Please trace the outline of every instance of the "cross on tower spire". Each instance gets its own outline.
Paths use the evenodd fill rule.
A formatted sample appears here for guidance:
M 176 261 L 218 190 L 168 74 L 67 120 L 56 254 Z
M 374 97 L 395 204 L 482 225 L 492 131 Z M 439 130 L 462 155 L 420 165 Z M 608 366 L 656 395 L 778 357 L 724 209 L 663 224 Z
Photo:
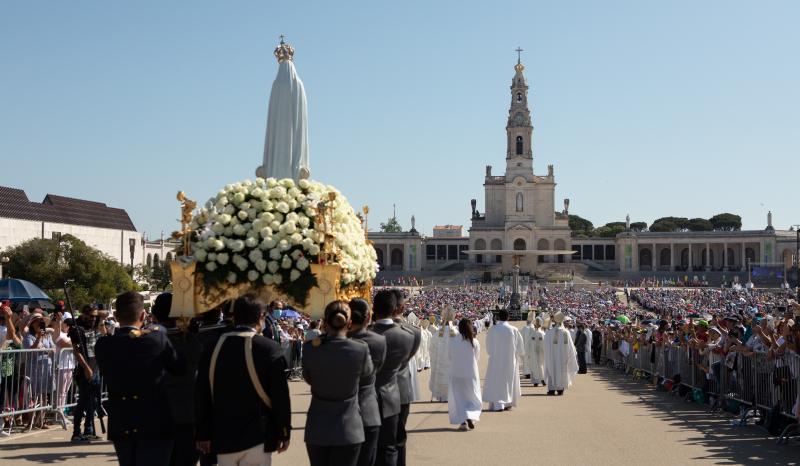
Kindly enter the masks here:
M 519 47 L 515 50 L 518 54 L 518 64 L 522 63 L 521 62 L 521 52 L 525 51 Z

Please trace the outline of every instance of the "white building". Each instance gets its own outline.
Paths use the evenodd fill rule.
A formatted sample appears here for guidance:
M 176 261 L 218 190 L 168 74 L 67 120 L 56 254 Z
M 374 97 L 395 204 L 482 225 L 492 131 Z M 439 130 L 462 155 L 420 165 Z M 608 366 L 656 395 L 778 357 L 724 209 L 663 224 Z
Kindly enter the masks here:
M 25 241 L 36 238 L 55 239 L 67 233 L 79 239 L 125 265 L 141 264 L 143 260 L 143 237 L 136 229 L 126 210 L 110 207 L 102 203 L 48 194 L 41 203 L 30 201 L 23 190 L 14 188 L 0 186 L 0 250 L 5 250 L 18 245 Z
M 469 245 L 476 264 L 497 263 L 506 273 L 513 265 L 515 251 L 520 251 L 517 256 L 522 272 L 534 273 L 538 263 L 568 262 L 571 249 L 571 240 L 568 222 L 568 199 L 563 212 L 555 212 L 555 181 L 553 165 L 549 165 L 546 176 L 534 175 L 533 140 L 533 129 L 528 101 L 528 85 L 523 73 L 524 65 L 518 60 L 511 86 L 511 103 L 506 127 L 507 143 L 505 174 L 498 176 L 492 175 L 492 166 L 487 166 L 484 184 L 485 195 L 484 206 L 485 212 L 481 214 L 477 208 L 477 201 L 472 199 L 472 222 L 469 231 Z

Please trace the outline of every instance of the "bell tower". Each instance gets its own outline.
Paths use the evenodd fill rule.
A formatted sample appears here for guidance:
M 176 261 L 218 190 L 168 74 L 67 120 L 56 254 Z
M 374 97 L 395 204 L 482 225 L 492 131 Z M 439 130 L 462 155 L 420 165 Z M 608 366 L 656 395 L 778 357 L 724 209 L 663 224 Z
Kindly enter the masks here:
M 515 71 L 511 86 L 511 102 L 506 129 L 507 133 L 507 176 L 524 176 L 528 178 L 533 176 L 532 137 L 533 127 L 531 121 L 531 115 L 528 105 L 528 85 L 523 72 L 525 68 L 521 61 L 522 48 L 517 48 L 518 62 L 514 67 Z

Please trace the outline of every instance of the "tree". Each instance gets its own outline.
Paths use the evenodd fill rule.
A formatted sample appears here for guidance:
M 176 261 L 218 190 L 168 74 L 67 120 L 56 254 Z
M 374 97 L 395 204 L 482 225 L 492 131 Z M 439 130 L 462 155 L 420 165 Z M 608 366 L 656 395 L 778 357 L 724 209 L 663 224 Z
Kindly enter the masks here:
M 611 226 L 607 225 L 599 227 L 594 230 L 593 235 L 599 237 L 615 237 L 616 235 L 625 231 L 625 227 L 623 223 L 622 225 L 617 225 Z
M 632 222 L 630 225 L 630 229 L 634 231 L 640 232 L 645 231 L 647 230 L 648 226 L 646 222 Z
M 403 230 L 402 226 L 399 223 L 395 217 L 390 217 L 386 223 L 380 223 L 380 230 L 383 232 L 402 232 Z
M 688 227 L 689 219 L 684 217 L 661 217 L 663 218 L 656 219 L 650 227 L 650 231 L 664 232 L 685 231 Z
M 569 215 L 568 220 L 571 231 L 573 236 L 581 234 L 591 236 L 594 228 L 592 222 L 581 217 L 576 215 Z
M 742 224 L 740 216 L 729 213 L 721 213 L 710 218 L 709 221 L 712 225 L 714 230 L 719 231 L 740 231 Z
M 609 228 L 625 228 L 625 222 L 610 222 L 605 225 L 605 226 Z
M 689 231 L 712 231 L 713 227 L 712 223 L 708 220 L 701 218 L 694 218 L 689 220 L 688 227 Z
M 61 298 L 65 280 L 73 280 L 69 286 L 71 302 L 75 308 L 94 302 L 107 303 L 119 293 L 137 288 L 124 266 L 78 239 L 70 235 L 62 235 L 60 240 L 48 239 L 32 239 L 10 249 L 5 254 L 10 258 L 7 266 L 8 276 L 27 280 L 36 284 L 56 298 Z

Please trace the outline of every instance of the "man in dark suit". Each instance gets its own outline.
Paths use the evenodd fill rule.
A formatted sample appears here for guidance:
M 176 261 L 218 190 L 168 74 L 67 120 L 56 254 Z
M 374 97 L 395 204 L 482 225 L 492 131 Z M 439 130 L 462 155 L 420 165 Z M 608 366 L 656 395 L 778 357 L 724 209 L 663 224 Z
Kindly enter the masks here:
M 267 314 L 265 319 L 265 323 L 263 327 L 263 334 L 264 336 L 273 340 L 280 344 L 281 342 L 281 336 L 280 326 L 278 323 L 281 316 L 281 311 L 283 307 L 283 303 L 280 301 L 275 300 L 275 301 L 270 302 L 267 308 Z
M 410 404 L 413 400 L 413 393 L 411 377 L 409 366 L 410 359 L 416 354 L 421 342 L 421 333 L 418 328 L 406 323 L 401 320 L 404 312 L 404 297 L 403 292 L 396 288 L 391 290 L 395 296 L 396 302 L 396 307 L 393 313 L 393 318 L 399 326 L 413 337 L 413 344 L 410 352 L 398 372 L 398 386 L 400 391 L 401 405 L 400 413 L 398 418 L 397 435 L 396 437 L 398 457 L 397 466 L 405 466 L 406 462 L 406 448 L 407 434 L 405 428 L 410 411 Z
M 375 383 L 382 422 L 379 434 L 376 466 L 396 466 L 398 458 L 397 443 L 397 429 L 399 417 L 401 410 L 401 401 L 397 378 L 398 371 L 407 361 L 414 344 L 414 339 L 412 335 L 394 322 L 392 318 L 397 305 L 394 293 L 389 290 L 382 290 L 375 294 L 373 302 L 373 309 L 376 321 L 371 330 L 385 337 L 387 347 L 385 360 L 383 365 L 376 375 Z
M 216 452 L 219 466 L 233 465 L 242 463 L 269 464 L 272 452 L 280 453 L 288 449 L 291 430 L 291 411 L 288 385 L 285 374 L 286 362 L 279 343 L 259 335 L 264 326 L 264 312 L 262 304 L 255 295 L 247 295 L 236 300 L 234 304 L 234 331 L 224 334 L 212 351 L 205 352 L 199 364 L 196 396 L 197 440 L 199 449 L 204 453 Z
M 372 466 L 375 462 L 381 422 L 381 418 L 375 386 L 375 375 L 382 368 L 386 355 L 386 338 L 366 328 L 371 320 L 368 302 L 360 298 L 355 298 L 348 303 L 351 310 L 351 323 L 348 337 L 364 341 L 368 345 L 373 365 L 373 372 L 369 380 L 360 386 L 358 396 L 364 430 L 365 440 L 361 446 L 357 466 Z
M 164 382 L 164 386 L 175 427 L 175 442 L 169 466 L 193 466 L 197 464 L 199 455 L 195 442 L 194 396 L 197 366 L 203 351 L 203 347 L 196 334 L 183 331 L 176 327 L 176 319 L 169 317 L 172 301 L 172 293 L 168 292 L 158 295 L 152 308 L 152 314 L 159 329 L 166 331 L 169 340 L 181 360 L 185 361 L 186 369 L 182 375 L 166 374 Z
M 180 374 L 184 369 L 165 332 L 156 327 L 149 330 L 142 330 L 145 317 L 142 295 L 135 292 L 126 292 L 117 297 L 115 315 L 121 327 L 112 335 L 99 338 L 94 349 L 98 366 L 108 388 L 109 418 L 108 440 L 112 440 L 120 466 L 169 464 L 174 441 L 174 423 L 163 384 L 166 372 Z

